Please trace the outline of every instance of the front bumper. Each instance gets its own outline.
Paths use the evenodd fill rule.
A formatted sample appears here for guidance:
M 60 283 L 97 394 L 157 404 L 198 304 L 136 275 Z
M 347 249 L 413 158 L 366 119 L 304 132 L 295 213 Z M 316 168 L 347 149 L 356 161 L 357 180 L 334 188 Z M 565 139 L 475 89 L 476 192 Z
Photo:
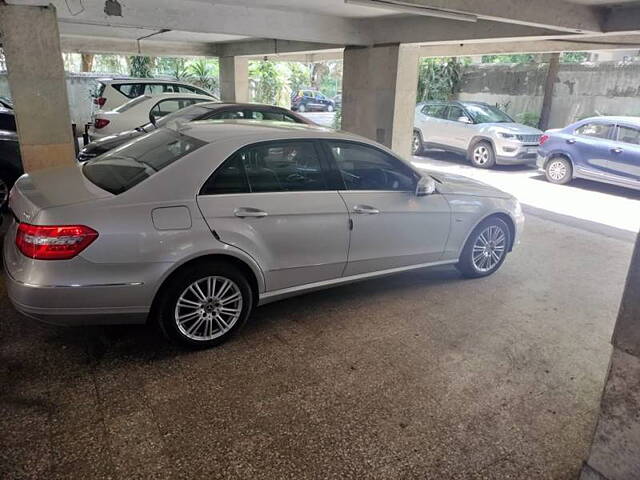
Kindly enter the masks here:
M 499 139 L 494 141 L 496 152 L 496 163 L 502 165 L 534 164 L 536 160 L 537 151 L 539 146 L 537 143 L 522 143 L 522 142 L 509 139 Z

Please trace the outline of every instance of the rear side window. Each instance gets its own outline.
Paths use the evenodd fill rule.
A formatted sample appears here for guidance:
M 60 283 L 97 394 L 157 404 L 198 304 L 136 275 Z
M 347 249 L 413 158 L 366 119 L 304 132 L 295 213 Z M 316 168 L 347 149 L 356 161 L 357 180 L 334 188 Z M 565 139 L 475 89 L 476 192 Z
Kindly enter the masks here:
M 293 141 L 291 142 L 273 142 L 247 147 L 236 153 L 219 168 L 206 183 L 200 194 L 209 195 L 215 194 L 300 191 L 327 190 L 327 185 L 319 156 L 313 142 Z
M 92 183 L 105 190 L 117 195 L 128 190 L 179 159 L 203 146 L 205 142 L 169 129 L 159 129 L 122 146 L 107 152 L 86 163 L 83 167 L 83 173 Z
M 610 131 L 612 127 L 612 124 L 594 123 L 587 123 L 575 129 L 575 134 L 578 135 L 592 137 L 596 138 L 605 139 L 609 138 Z
M 145 85 L 138 83 L 129 83 L 125 84 L 112 84 L 113 88 L 129 98 L 135 98 L 145 93 Z
M 446 105 L 426 105 L 421 109 L 422 113 L 428 116 L 436 118 L 444 118 L 446 107 Z
M 640 129 L 629 127 L 623 126 L 619 126 L 618 133 L 618 140 L 625 143 L 637 145 L 640 145 Z

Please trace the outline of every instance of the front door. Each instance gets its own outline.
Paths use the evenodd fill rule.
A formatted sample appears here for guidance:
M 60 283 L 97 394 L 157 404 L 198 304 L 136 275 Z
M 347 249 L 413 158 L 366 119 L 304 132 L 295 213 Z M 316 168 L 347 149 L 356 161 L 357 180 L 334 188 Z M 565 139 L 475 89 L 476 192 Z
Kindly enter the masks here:
M 419 197 L 415 195 L 415 188 L 419 175 L 398 159 L 379 149 L 355 142 L 337 141 L 326 141 L 327 148 L 344 185 L 339 191 L 349 211 L 352 224 L 348 262 L 344 275 L 347 276 L 405 266 L 434 262 L 441 259 L 450 228 L 450 208 L 445 198 L 438 194 Z
M 223 163 L 206 183 L 198 197 L 198 204 L 209 226 L 223 242 L 241 249 L 253 257 L 263 270 L 268 291 L 340 277 L 346 265 L 349 239 L 348 212 L 336 189 L 330 190 L 315 141 L 294 140 L 264 142 L 243 148 Z
M 469 147 L 470 140 L 474 133 L 473 128 L 470 124 L 471 120 L 460 106 L 455 105 L 451 105 L 447 108 L 446 117 L 443 123 L 443 131 L 444 135 L 443 142 L 447 145 L 456 149 L 465 150 Z M 468 123 L 461 120 L 462 118 L 468 118 Z
M 590 122 L 580 126 L 575 130 L 573 135 L 565 139 L 570 148 L 568 148 L 573 154 L 575 167 L 582 170 L 586 173 L 597 176 L 605 176 L 609 175 L 609 159 L 612 153 L 611 150 L 617 146 L 617 142 L 612 140 L 612 136 L 614 128 L 613 124 L 597 122 Z

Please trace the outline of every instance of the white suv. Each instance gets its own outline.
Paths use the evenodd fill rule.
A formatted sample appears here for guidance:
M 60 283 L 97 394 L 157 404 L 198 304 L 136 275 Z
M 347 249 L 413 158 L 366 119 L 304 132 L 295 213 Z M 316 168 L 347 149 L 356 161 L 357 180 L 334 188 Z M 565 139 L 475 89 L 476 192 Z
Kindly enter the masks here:
M 99 79 L 93 102 L 97 109 L 104 110 L 112 110 L 134 98 L 144 95 L 153 95 L 165 93 L 199 94 L 208 96 L 217 101 L 217 99 L 213 94 L 201 88 L 182 82 L 168 80 L 148 79 Z
M 473 166 L 480 168 L 491 168 L 497 164 L 502 165 L 535 163 L 537 151 L 542 133 L 538 129 L 514 122 L 508 115 L 497 108 L 484 103 L 452 101 L 453 102 L 428 102 L 418 104 L 415 110 L 414 130 L 412 145 L 412 153 L 419 156 L 425 148 L 432 147 L 460 153 L 466 156 Z

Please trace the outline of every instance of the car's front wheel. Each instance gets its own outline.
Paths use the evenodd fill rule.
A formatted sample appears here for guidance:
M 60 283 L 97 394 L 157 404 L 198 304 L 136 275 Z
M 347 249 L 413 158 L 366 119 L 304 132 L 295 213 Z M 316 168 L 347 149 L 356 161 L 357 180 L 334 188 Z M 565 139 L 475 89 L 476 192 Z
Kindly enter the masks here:
M 222 343 L 234 335 L 245 323 L 252 310 L 254 301 L 252 291 L 246 276 L 233 265 L 226 262 L 208 262 L 188 267 L 176 274 L 162 293 L 159 308 L 159 323 L 163 332 L 168 339 L 190 348 L 202 348 L 209 347 Z
M 412 140 L 412 155 L 418 155 L 422 154 L 424 149 L 421 135 L 419 131 L 415 130 L 414 129 Z
M 474 167 L 488 169 L 494 167 L 496 163 L 495 157 L 495 153 L 491 144 L 486 141 L 480 141 L 473 146 L 470 153 L 470 161 Z
M 491 274 L 498 270 L 504 261 L 511 244 L 511 234 L 509 228 L 505 222 L 499 218 L 495 217 L 491 217 L 481 222 L 473 231 L 467 240 L 457 265 L 458 270 L 465 276 L 471 278 L 483 277 Z
M 551 183 L 560 184 L 567 184 L 572 178 L 572 166 L 570 161 L 564 157 L 552 157 L 547 163 L 544 170 L 546 179 Z
M 333 112 L 334 110 L 334 109 L 333 105 L 329 104 L 327 107 L 327 112 Z
M 306 108 L 304 104 L 301 104 L 299 105 L 297 110 L 301 113 L 306 111 Z

